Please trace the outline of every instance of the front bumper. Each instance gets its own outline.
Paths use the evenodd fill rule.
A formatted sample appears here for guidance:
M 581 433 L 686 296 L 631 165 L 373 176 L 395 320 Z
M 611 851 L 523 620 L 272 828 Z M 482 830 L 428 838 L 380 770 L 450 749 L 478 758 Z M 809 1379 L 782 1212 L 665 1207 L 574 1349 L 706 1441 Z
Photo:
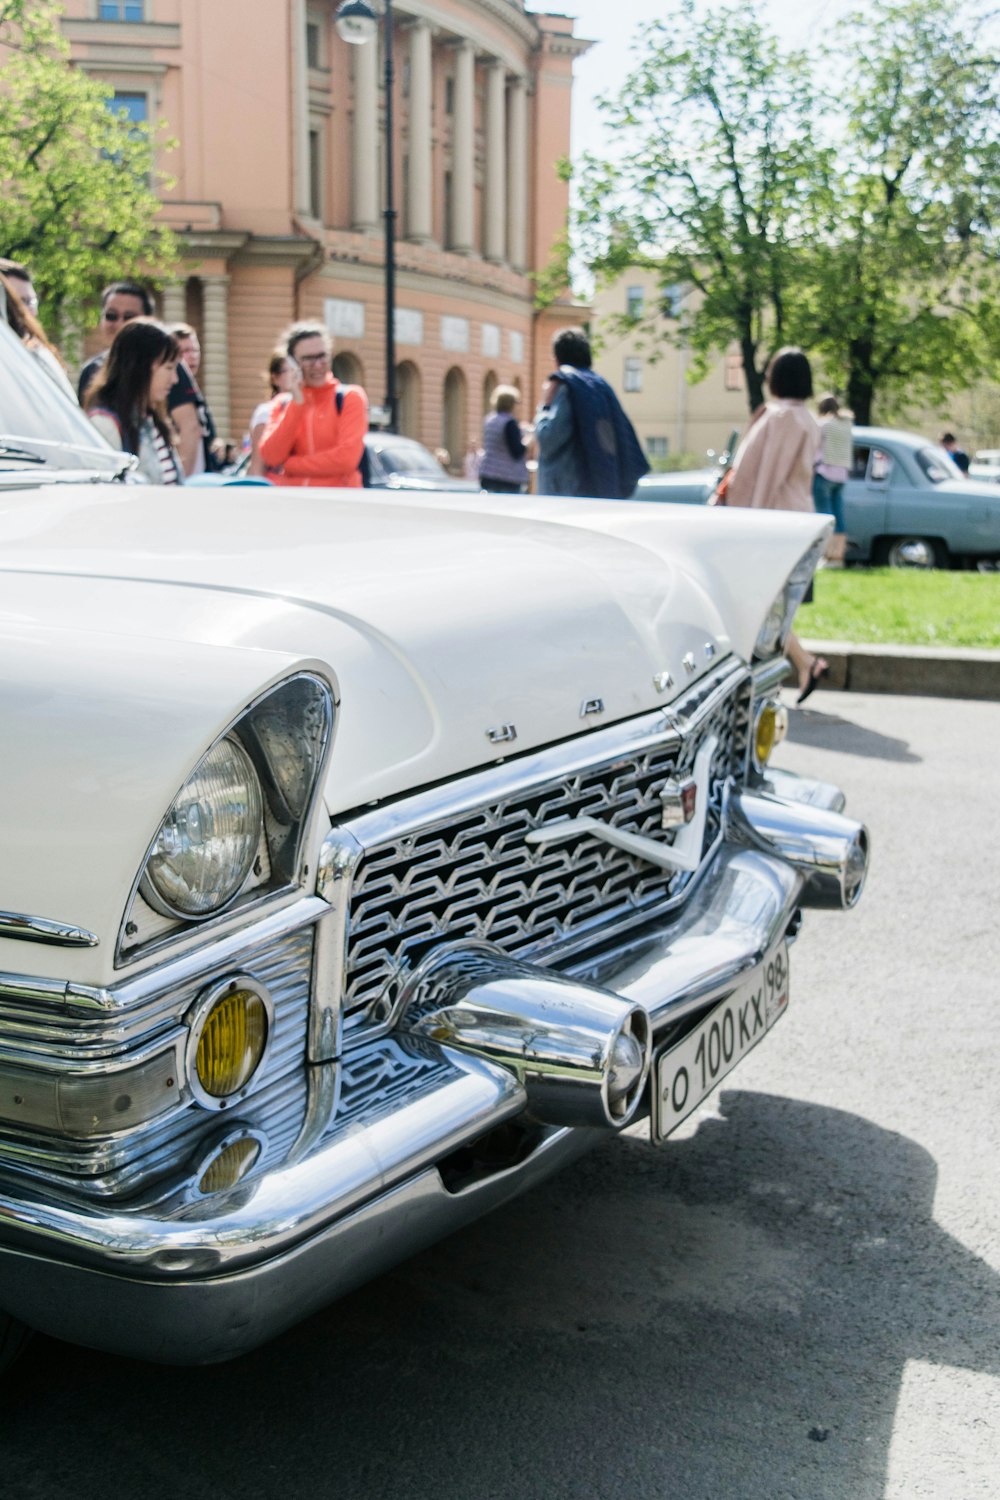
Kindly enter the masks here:
M 309 1068 L 307 1121 L 282 1164 L 223 1196 L 187 1205 L 128 1213 L 0 1194 L 0 1275 L 5 1309 L 43 1332 L 130 1356 L 196 1364 L 225 1359 L 262 1343 L 330 1301 L 538 1182 L 607 1131 L 536 1124 L 516 1162 L 457 1176 L 446 1165 L 506 1123 L 524 1118 L 528 1101 L 525 1082 L 507 1067 L 416 1035 L 398 1035 L 378 1043 L 413 1084 L 390 1099 L 371 1099 L 355 1115 L 338 1100 L 338 1063 Z M 737 815 L 679 915 L 650 924 L 565 971 L 574 983 L 616 996 L 647 1013 L 653 1038 L 727 994 L 777 941 L 794 931 L 814 873 L 748 834 L 746 818 Z M 801 833 L 803 805 L 819 799 L 803 795 L 796 829 Z M 833 814 L 814 812 L 827 831 Z

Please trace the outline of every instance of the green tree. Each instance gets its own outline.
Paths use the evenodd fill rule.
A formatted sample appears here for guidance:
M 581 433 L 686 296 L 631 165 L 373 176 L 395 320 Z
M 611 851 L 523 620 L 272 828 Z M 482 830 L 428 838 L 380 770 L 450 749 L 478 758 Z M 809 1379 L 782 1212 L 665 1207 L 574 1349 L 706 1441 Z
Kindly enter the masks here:
M 796 335 L 821 357 L 829 376 L 841 386 L 859 422 L 870 422 L 876 398 L 884 412 L 912 403 L 937 404 L 995 368 L 1000 316 L 996 265 L 1000 175 L 998 61 L 983 44 L 985 34 L 974 9 L 958 0 L 885 0 L 846 20 L 835 41 L 835 55 L 853 59 L 839 104 L 844 113 L 837 190 L 829 196 L 826 226 L 804 261 Z
M 643 316 L 643 332 L 651 343 L 667 337 L 690 346 L 694 378 L 705 374 L 713 357 L 735 339 L 740 345 L 751 411 L 763 400 L 763 375 L 770 351 L 786 339 L 799 269 L 799 249 L 814 234 L 817 197 L 827 183 L 829 155 L 817 146 L 813 126 L 819 109 L 808 61 L 803 53 L 781 54 L 775 39 L 746 4 L 723 7 L 699 19 L 692 0 L 685 0 L 669 19 L 642 26 L 634 51 L 640 61 L 619 93 L 600 102 L 614 152 L 606 160 L 585 156 L 577 185 L 574 229 L 582 256 L 600 281 L 612 281 L 632 266 L 653 270 L 664 295 L 664 305 Z M 663 321 L 671 287 L 693 288 L 674 320 Z
M 100 283 L 124 274 L 163 275 L 175 261 L 173 236 L 154 222 L 158 207 L 150 132 L 108 108 L 112 90 L 72 65 L 57 22 L 61 10 L 54 0 L 0 0 L 0 254 L 27 262 L 43 294 L 42 313 L 54 332 L 63 315 L 80 320 Z

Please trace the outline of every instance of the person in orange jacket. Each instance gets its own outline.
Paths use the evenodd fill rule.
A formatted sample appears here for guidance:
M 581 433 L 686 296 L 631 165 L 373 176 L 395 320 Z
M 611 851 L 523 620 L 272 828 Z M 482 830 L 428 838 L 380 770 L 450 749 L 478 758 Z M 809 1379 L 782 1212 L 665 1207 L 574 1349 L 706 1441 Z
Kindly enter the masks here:
M 368 400 L 361 386 L 340 385 L 330 369 L 331 339 L 325 327 L 317 322 L 299 322 L 290 328 L 285 339 L 286 354 L 295 366 L 289 393 L 276 401 L 259 447 L 267 478 L 279 485 L 355 487 L 362 486 L 361 465 L 368 422 Z

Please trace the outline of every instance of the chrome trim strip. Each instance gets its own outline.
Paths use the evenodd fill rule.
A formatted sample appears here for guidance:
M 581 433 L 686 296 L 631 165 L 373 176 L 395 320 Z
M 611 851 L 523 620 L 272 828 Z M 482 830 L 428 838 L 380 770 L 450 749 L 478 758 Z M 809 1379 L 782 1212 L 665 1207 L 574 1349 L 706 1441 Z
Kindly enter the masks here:
M 321 849 L 317 873 L 317 892 L 330 906 L 332 919 L 320 925 L 317 934 L 307 1056 L 313 1062 L 328 1061 L 340 1055 L 342 1036 L 342 1006 L 347 958 L 348 920 L 352 880 L 364 852 L 363 847 L 348 829 L 335 827 L 326 838 Z
M 303 897 L 251 925 L 242 927 L 211 944 L 204 944 L 112 988 L 83 986 L 70 981 L 48 981 L 30 976 L 0 972 L 0 1027 L 3 1001 L 8 998 L 44 1009 L 49 1014 L 54 1003 L 58 1005 L 60 1019 L 75 1015 L 99 1024 L 101 1017 L 120 1017 L 157 997 L 196 980 L 199 975 L 218 966 L 232 964 L 244 969 L 251 954 L 281 937 L 331 915 L 329 903 L 316 896 Z
M 791 663 L 783 655 L 768 661 L 754 665 L 751 670 L 755 699 L 775 692 L 783 684 L 792 671 Z
M 29 915 L 0 910 L 0 937 L 61 947 L 73 947 L 92 948 L 99 946 L 99 938 L 93 932 L 71 924 Z

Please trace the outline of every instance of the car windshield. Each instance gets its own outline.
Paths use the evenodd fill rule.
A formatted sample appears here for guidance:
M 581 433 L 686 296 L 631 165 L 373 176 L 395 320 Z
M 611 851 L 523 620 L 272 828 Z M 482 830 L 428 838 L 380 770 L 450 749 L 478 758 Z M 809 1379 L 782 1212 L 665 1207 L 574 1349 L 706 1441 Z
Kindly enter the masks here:
M 5 321 L 0 321 L 0 474 L 16 471 L 27 473 L 49 468 L 87 471 L 110 479 L 123 469 L 123 456 L 106 444 L 85 415 L 61 389 L 39 361 L 21 343 Z
M 389 473 L 423 476 L 437 480 L 446 477 L 446 472 L 430 452 L 417 443 L 403 440 L 390 440 L 377 443 L 376 450 L 383 467 Z
M 964 479 L 964 475 L 946 450 L 935 445 L 929 445 L 916 451 L 917 462 L 923 472 L 932 483 L 937 484 Z

